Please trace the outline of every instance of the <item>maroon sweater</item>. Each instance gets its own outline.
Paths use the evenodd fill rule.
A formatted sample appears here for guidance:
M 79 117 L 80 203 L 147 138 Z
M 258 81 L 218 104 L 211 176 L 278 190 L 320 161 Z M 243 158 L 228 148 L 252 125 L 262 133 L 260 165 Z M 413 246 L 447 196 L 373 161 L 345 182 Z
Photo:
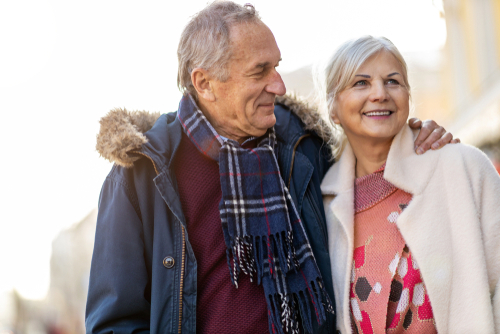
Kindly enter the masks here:
M 189 138 L 183 132 L 181 143 L 174 162 L 174 172 L 176 176 L 181 202 L 187 225 L 188 237 L 197 260 L 197 308 L 196 313 L 197 333 L 268 333 L 268 327 L 267 306 L 262 285 L 250 282 L 247 275 L 241 274 L 239 280 L 237 289 L 232 285 L 227 263 L 226 250 L 218 206 L 221 198 L 221 188 L 218 163 L 198 151 Z

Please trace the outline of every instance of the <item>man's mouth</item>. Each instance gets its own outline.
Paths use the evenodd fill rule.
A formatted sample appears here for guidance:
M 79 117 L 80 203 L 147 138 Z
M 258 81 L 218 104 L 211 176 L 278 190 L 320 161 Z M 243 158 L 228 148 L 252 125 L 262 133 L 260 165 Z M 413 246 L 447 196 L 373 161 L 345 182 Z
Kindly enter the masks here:
M 273 108 L 274 110 L 274 102 L 269 102 L 271 103 L 263 103 L 259 104 L 260 107 L 267 108 Z

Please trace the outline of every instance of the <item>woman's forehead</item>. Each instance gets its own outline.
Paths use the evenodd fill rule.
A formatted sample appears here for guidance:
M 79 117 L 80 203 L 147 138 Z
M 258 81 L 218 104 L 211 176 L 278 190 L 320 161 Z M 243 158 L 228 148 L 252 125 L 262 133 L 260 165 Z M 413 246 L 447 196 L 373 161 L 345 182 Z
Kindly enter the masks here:
M 385 50 L 382 50 L 372 55 L 361 64 L 355 72 L 354 70 L 353 76 L 360 75 L 369 75 L 373 74 L 382 75 L 388 75 L 392 73 L 396 72 L 404 76 L 403 69 L 401 64 L 397 58 L 390 52 Z

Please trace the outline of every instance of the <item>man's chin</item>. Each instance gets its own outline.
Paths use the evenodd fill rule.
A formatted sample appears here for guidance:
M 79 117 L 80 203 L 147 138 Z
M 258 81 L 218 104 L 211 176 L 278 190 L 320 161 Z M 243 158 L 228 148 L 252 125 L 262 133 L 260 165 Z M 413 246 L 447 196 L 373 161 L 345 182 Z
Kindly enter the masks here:
M 273 111 L 273 113 L 272 114 L 265 117 L 266 118 L 266 122 L 259 128 L 264 129 L 267 131 L 267 129 L 272 128 L 276 123 L 276 118 Z
M 271 122 L 273 123 L 267 123 L 261 127 L 260 125 L 258 129 L 254 129 L 252 132 L 251 136 L 254 137 L 260 137 L 266 134 L 267 131 L 274 126 L 276 122 Z

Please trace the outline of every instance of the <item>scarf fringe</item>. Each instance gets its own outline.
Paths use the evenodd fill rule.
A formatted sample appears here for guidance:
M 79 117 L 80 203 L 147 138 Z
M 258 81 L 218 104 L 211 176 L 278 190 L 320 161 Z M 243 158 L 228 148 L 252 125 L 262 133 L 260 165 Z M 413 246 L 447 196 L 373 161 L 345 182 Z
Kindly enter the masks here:
M 329 303 L 325 304 L 324 301 L 328 299 L 321 295 L 315 287 L 316 285 L 321 286 L 321 284 L 318 280 L 310 283 L 312 291 L 302 290 L 297 293 L 286 294 L 276 293 L 268 297 L 269 323 L 269 327 L 270 333 L 284 334 L 287 333 L 296 334 L 300 333 L 299 327 L 301 323 L 306 333 L 312 333 L 314 328 L 313 323 L 322 324 L 326 319 L 326 312 L 333 313 L 333 309 Z M 310 307 L 314 305 L 314 310 Z
M 255 276 L 259 285 L 263 276 L 269 272 L 269 275 L 276 279 L 276 273 L 281 273 L 286 276 L 292 269 L 295 273 L 300 266 L 293 245 L 293 237 L 291 231 L 287 231 L 268 236 L 259 237 L 247 236 L 241 237 L 237 236 L 231 242 L 230 250 L 226 248 L 227 260 L 233 284 L 237 287 L 237 283 L 241 272 L 250 277 L 250 281 L 253 282 Z
M 252 282 L 256 278 L 257 284 L 261 284 L 263 276 L 267 275 L 275 277 L 278 272 L 284 275 L 292 271 L 296 272 L 300 268 L 293 244 L 293 239 L 291 231 L 268 236 L 258 237 L 247 236 L 243 237 L 235 237 L 230 248 L 226 250 L 228 264 L 233 284 L 238 288 L 238 280 L 241 272 L 249 277 Z M 306 332 L 312 333 L 314 320 L 321 325 L 326 319 L 326 312 L 333 313 L 333 308 L 319 278 L 314 281 L 308 282 L 309 286 L 298 293 L 285 294 L 277 292 L 268 299 L 269 319 L 270 332 L 279 334 L 290 333 L 299 333 L 299 322 L 303 326 Z M 274 291 L 288 291 L 288 287 L 275 287 Z M 314 305 L 314 310 L 310 307 Z

